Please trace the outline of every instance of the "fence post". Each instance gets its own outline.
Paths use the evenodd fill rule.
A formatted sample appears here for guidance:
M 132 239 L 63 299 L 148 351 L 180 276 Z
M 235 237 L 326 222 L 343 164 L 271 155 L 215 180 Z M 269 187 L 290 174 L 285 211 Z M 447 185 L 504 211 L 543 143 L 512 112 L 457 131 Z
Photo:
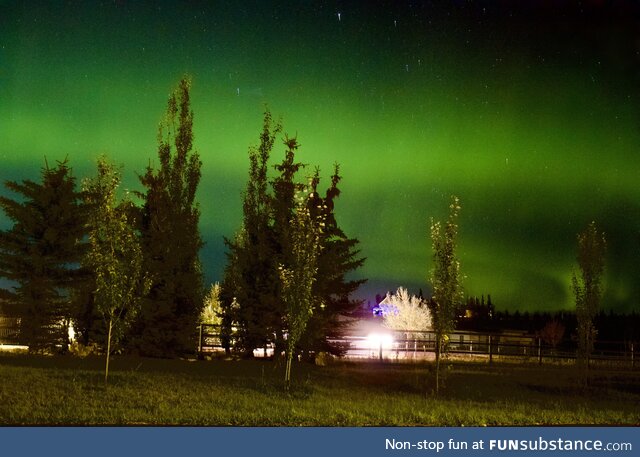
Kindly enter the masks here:
M 382 338 L 380 338 L 379 351 L 379 361 L 382 362 L 383 360 L 383 343 Z
M 201 356 L 202 356 L 203 337 L 203 324 L 200 324 L 199 327 L 199 338 L 198 355 Z
M 539 365 L 542 365 L 542 357 L 541 342 L 541 338 L 539 337 L 537 338 L 538 342 L 538 359 Z
M 492 341 L 492 336 L 490 333 L 488 342 L 489 346 L 489 364 L 492 364 L 492 356 L 493 352 Z

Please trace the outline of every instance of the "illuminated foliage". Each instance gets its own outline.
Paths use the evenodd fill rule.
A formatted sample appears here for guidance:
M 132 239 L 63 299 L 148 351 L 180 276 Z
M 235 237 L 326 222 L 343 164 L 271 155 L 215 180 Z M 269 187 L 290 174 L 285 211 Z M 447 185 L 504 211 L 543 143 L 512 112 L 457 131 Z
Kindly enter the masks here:
M 222 321 L 222 311 L 220 295 L 221 291 L 220 283 L 212 284 L 204 299 L 204 306 L 200 318 L 200 322 L 204 324 L 221 325 Z
M 395 294 L 387 293 L 386 297 L 379 305 L 383 310 L 384 325 L 389 328 L 398 331 L 415 331 L 430 330 L 432 326 L 432 322 L 431 313 L 426 302 L 416 296 L 410 295 L 406 288 L 399 287 Z

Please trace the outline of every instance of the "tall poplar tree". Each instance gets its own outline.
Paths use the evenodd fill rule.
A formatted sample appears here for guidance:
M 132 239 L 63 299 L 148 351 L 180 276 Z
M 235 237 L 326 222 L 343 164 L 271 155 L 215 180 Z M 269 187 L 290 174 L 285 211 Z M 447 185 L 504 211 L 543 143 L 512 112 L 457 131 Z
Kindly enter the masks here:
M 154 356 L 174 356 L 193 349 L 195 345 L 195 330 L 202 308 L 203 284 L 199 253 L 203 244 L 200 235 L 198 225 L 200 213 L 195 194 L 201 178 L 201 161 L 198 153 L 193 150 L 193 114 L 190 104 L 190 81 L 184 78 L 169 99 L 166 114 L 160 125 L 158 135 L 158 149 L 159 169 L 149 166 L 140 180 L 145 189 L 140 195 L 145 200 L 140 215 L 144 269 L 149 273 L 152 283 L 147 299 L 143 305 L 134 331 L 134 343 L 143 354 Z
M 578 247 L 577 259 L 580 270 L 579 274 L 573 273 L 572 278 L 572 288 L 575 296 L 578 340 L 578 361 L 584 368 L 588 368 L 589 358 L 593 348 L 596 335 L 594 320 L 599 310 L 602 294 L 602 280 L 605 264 L 606 242 L 604 233 L 599 232 L 595 222 L 591 222 L 584 231 L 577 235 Z
M 20 339 L 32 350 L 50 349 L 56 346 L 66 347 L 68 340 L 68 326 L 75 312 L 74 291 L 81 282 L 82 275 L 79 265 L 85 245 L 81 242 L 85 232 L 85 213 L 80 193 L 76 189 L 76 183 L 68 163 L 65 159 L 52 168 L 46 163 L 41 173 L 41 182 L 26 180 L 21 182 L 9 181 L 4 184 L 8 189 L 21 196 L 18 200 L 0 196 L 0 205 L 9 219 L 14 222 L 12 228 L 0 234 L 0 275 L 16 283 L 13 291 L 6 291 L 6 311 L 20 318 Z
M 430 281 L 432 285 L 433 294 L 430 304 L 433 329 L 435 333 L 436 381 L 436 393 L 440 389 L 440 366 L 442 355 L 447 352 L 449 335 L 454 329 L 456 312 L 463 303 L 463 295 L 461 281 L 460 264 L 456 252 L 456 247 L 458 231 L 458 218 L 461 207 L 458 198 L 454 196 L 449 207 L 450 212 L 444 228 L 441 223 L 432 221 L 430 228 L 433 252 L 433 267 L 430 274 Z

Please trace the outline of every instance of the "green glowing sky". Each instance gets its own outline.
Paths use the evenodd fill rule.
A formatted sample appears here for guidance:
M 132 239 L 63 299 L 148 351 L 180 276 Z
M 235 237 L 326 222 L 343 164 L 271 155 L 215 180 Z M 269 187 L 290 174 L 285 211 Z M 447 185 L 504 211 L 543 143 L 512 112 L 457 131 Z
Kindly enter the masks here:
M 567 2 L 454 2 L 442 8 L 426 2 L 330 2 L 309 0 L 293 2 L 85 2 L 0 2 L 0 179 L 36 178 L 45 156 L 51 161 L 69 156 L 78 178 L 91 174 L 95 158 L 103 152 L 125 165 L 126 186 L 137 188 L 136 175 L 155 155 L 156 128 L 168 95 L 184 73 L 192 75 L 196 146 L 204 161 L 199 197 L 202 213 L 201 230 L 207 244 L 202 253 L 208 282 L 220 279 L 224 256 L 223 236 L 231 236 L 241 222 L 241 194 L 247 174 L 247 147 L 257 142 L 264 102 L 284 121 L 285 130 L 301 140 L 300 160 L 320 167 L 327 177 L 335 160 L 342 165 L 343 192 L 337 206 L 338 219 L 349 236 L 359 237 L 366 265 L 358 274 L 370 280 L 360 293 L 364 299 L 401 285 L 428 290 L 426 279 L 429 262 L 428 218 L 444 219 L 450 194 L 459 195 L 463 205 L 459 249 L 468 294 L 490 294 L 499 309 L 552 310 L 571 307 L 569 284 L 575 256 L 575 235 L 593 219 L 608 233 L 609 249 L 606 306 L 621 310 L 640 309 L 640 185 L 636 182 L 640 168 L 640 16 L 634 2 L 619 2 L 615 10 L 590 2 L 575 8 Z

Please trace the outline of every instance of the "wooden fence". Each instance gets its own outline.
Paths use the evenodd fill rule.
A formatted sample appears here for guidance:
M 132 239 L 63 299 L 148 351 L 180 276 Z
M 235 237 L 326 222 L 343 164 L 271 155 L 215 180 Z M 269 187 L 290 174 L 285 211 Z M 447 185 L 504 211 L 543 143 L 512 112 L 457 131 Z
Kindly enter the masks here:
M 0 345 L 15 345 L 19 344 L 19 329 L 16 325 L 6 324 L 0 324 Z
M 495 360 L 534 361 L 540 364 L 555 361 L 575 361 L 577 357 L 577 345 L 575 341 L 565 340 L 554 346 L 545 343 L 541 338 L 524 333 L 504 332 L 471 332 L 455 331 L 449 337 L 447 344 L 449 353 L 456 356 L 473 358 L 491 363 Z M 345 357 L 351 359 L 365 359 L 418 361 L 433 357 L 435 350 L 435 335 L 433 331 L 397 331 L 375 335 L 348 335 L 328 338 L 329 343 L 346 348 Z M 637 364 L 638 341 L 596 341 L 589 363 L 616 364 L 636 368 Z M 204 354 L 223 350 L 219 327 L 204 324 L 199 327 L 198 354 Z M 262 348 L 255 349 L 255 356 L 267 356 L 273 353 L 273 345 L 269 344 Z
M 554 346 L 546 344 L 541 338 L 524 333 L 494 332 L 468 332 L 456 331 L 450 335 L 447 344 L 449 353 L 455 356 L 484 360 L 490 363 L 496 360 L 535 361 L 539 364 L 556 361 L 575 361 L 577 357 L 577 346 L 575 341 L 565 340 Z M 397 331 L 374 335 L 348 335 L 327 338 L 331 343 L 345 349 L 345 357 L 349 359 L 365 359 L 417 361 L 432 358 L 435 350 L 435 335 L 433 331 Z M 595 364 L 611 364 L 638 367 L 638 349 L 640 345 L 637 341 L 596 341 L 589 361 Z M 198 327 L 198 354 L 210 353 L 224 351 L 219 326 L 203 324 Z M 11 345 L 20 344 L 18 326 L 0 322 L 0 345 Z M 257 356 L 265 357 L 273 354 L 273 344 L 268 344 L 262 348 L 258 348 L 253 352 Z M 234 339 L 232 334 L 230 340 L 233 345 Z

